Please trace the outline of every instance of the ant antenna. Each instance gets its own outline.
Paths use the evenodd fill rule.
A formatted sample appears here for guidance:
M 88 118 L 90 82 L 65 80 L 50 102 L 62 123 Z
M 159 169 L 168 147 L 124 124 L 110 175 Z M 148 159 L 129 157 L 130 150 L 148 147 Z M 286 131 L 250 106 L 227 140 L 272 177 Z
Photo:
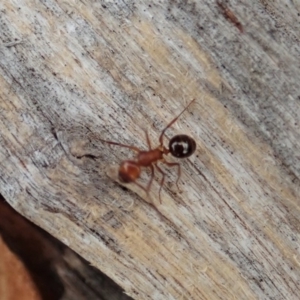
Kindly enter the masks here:
M 100 141 L 108 144 L 115 145 L 126 148 L 130 149 L 137 152 L 140 152 L 140 149 L 134 146 L 128 145 L 123 144 L 119 143 L 106 140 L 104 140 L 100 138 L 96 135 L 92 133 L 93 134 L 89 134 L 89 138 L 90 137 L 94 138 Z
M 180 114 L 176 117 L 165 127 L 161 133 L 160 137 L 159 138 L 160 145 L 163 145 L 163 137 L 166 130 L 174 124 L 177 120 L 188 108 L 196 99 L 193 99 L 184 109 Z

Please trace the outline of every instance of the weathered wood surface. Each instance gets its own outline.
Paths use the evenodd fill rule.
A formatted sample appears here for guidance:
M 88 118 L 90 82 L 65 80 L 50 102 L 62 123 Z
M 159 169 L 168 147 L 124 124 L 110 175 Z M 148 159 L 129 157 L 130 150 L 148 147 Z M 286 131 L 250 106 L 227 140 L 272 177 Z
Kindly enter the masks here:
M 135 299 L 298 299 L 300 292 L 300 259 L 299 140 L 300 112 L 299 23 L 300 3 L 295 1 L 232 1 L 218 5 L 213 1 L 182 2 L 162 1 L 158 4 L 139 1 L 114 2 L 104 1 L 21 1 L 2 1 L 0 5 L 0 97 L 1 160 L 0 189 L 5 198 L 14 208 L 68 245 L 117 282 Z M 194 157 L 182 162 L 181 193 L 177 191 L 175 184 L 176 172 L 167 169 L 167 183 L 162 192 L 163 204 L 157 203 L 158 179 L 150 193 L 157 209 L 142 199 L 139 194 L 123 188 L 107 175 L 107 168 L 133 155 L 125 149 L 109 146 L 88 138 L 88 132 L 98 133 L 102 138 L 146 147 L 143 128 L 147 128 L 154 143 L 163 127 L 194 97 L 197 103 L 167 132 L 167 136 L 182 132 L 195 137 L 198 147 Z M 100 157 L 96 158 L 79 156 L 88 153 Z M 232 14 L 241 22 L 239 27 Z

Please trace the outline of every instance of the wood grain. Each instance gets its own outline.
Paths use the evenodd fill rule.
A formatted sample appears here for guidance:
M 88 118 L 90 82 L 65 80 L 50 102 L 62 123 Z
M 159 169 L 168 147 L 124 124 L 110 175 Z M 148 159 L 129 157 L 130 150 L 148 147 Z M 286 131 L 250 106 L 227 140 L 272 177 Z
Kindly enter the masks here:
M 300 283 L 300 265 L 299 134 L 300 114 L 299 21 L 300 5 L 294 1 L 232 1 L 228 2 L 198 1 L 162 1 L 158 4 L 140 1 L 113 2 L 107 1 L 47 1 L 41 2 L 21 0 L 0 3 L 0 107 L 1 148 L 0 188 L 5 199 L 18 211 L 65 243 L 118 283 L 135 299 L 298 299 Z M 134 155 L 125 149 L 110 146 L 88 138 L 90 132 L 98 134 L 101 138 L 146 148 L 143 128 L 147 129 L 154 144 L 163 128 L 193 97 L 198 100 L 167 133 L 168 138 L 181 132 L 192 136 L 198 144 L 194 157 L 182 161 L 181 193 L 176 190 L 174 169 L 166 169 L 167 181 L 162 193 L 163 203 L 158 202 L 159 177 L 151 191 L 152 204 L 133 186 L 125 188 L 109 177 L 109 169 Z M 141 182 L 148 180 L 146 171 Z

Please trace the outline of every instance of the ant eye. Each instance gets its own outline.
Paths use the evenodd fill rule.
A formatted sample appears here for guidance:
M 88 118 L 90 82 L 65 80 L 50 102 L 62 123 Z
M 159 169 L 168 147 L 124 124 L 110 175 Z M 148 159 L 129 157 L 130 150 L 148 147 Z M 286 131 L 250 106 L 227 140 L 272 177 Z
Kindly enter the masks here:
M 169 145 L 169 149 L 171 154 L 175 157 L 180 158 L 184 158 L 188 157 L 192 155 L 196 149 L 196 144 L 194 140 L 190 137 L 186 135 L 176 135 L 170 140 Z

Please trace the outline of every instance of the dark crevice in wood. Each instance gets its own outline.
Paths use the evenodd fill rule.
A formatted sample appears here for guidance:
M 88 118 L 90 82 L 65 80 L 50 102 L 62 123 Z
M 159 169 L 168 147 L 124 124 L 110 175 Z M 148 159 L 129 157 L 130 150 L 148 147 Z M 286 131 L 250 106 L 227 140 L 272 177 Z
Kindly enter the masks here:
M 0 234 L 7 245 L 22 261 L 27 269 L 40 292 L 42 299 L 48 300 L 65 299 L 79 299 L 124 300 L 130 300 L 131 298 L 125 295 L 122 289 L 109 278 L 91 265 L 86 261 L 56 239 L 23 217 L 11 208 L 0 194 Z

